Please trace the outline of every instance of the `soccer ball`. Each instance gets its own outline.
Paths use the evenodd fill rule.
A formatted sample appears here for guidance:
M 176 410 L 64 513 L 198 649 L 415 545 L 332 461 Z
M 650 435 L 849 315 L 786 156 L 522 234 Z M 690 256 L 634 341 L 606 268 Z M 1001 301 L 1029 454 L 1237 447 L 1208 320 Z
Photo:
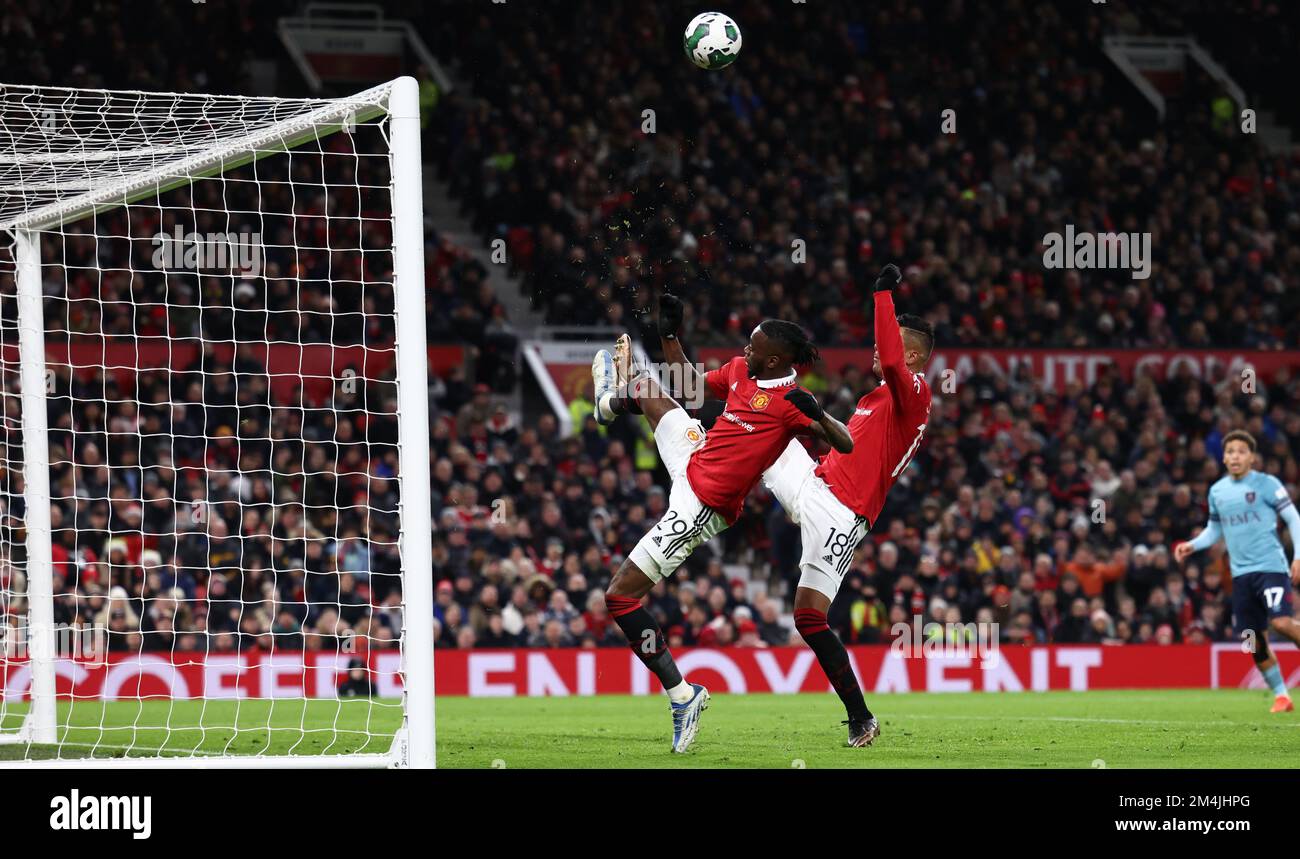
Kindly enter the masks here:
M 718 12 L 705 12 L 696 16 L 689 24 L 684 35 L 683 44 L 686 55 L 696 66 L 708 70 L 716 70 L 726 67 L 736 59 L 742 44 L 742 37 L 738 26 L 729 16 Z

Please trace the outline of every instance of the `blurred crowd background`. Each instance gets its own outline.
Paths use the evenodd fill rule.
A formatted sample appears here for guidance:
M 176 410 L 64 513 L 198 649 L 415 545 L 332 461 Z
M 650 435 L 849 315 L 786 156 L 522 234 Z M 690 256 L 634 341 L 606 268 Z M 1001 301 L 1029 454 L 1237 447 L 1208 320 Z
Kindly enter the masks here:
M 1267 154 L 1239 128 L 1239 105 L 1194 71 L 1162 124 L 1100 52 L 1103 34 L 1191 31 L 1209 46 L 1251 44 L 1242 82 L 1267 94 L 1294 52 L 1295 25 L 1270 4 L 1007 4 L 994 15 L 969 3 L 810 4 L 792 19 L 763 4 L 739 4 L 746 45 L 733 71 L 709 76 L 681 58 L 679 26 L 694 13 L 684 4 L 570 3 L 547 14 L 499 14 L 470 3 L 388 5 L 415 23 L 433 52 L 470 84 L 425 104 L 426 167 L 444 177 L 483 242 L 504 238 L 523 291 L 547 322 L 627 328 L 656 356 L 651 313 L 667 289 L 688 300 L 687 347 L 742 347 L 753 324 L 770 315 L 801 321 L 821 345 L 862 348 L 861 369 L 809 368 L 803 379 L 841 419 L 870 387 L 870 281 L 886 261 L 906 270 L 896 304 L 935 323 L 939 347 L 1296 349 L 1300 335 L 1300 160 Z M 396 399 L 384 378 L 319 400 L 278 391 L 248 350 L 213 351 L 212 343 L 391 346 L 391 259 L 338 276 L 322 258 L 269 258 L 265 280 L 241 292 L 240 282 L 145 278 L 147 312 L 126 275 L 101 277 L 105 248 L 66 238 L 46 261 L 49 336 L 161 334 L 209 341 L 181 364 L 131 377 L 57 375 L 50 411 L 58 621 L 107 625 L 112 649 L 158 651 L 389 646 L 401 628 L 396 541 Z M 1260 441 L 1259 468 L 1300 489 L 1300 379 L 1288 370 L 1245 391 L 1238 375 L 1121 378 L 1117 373 L 1050 391 L 1028 373 L 1006 376 L 984 366 L 936 399 L 928 436 L 857 555 L 829 619 L 847 643 L 887 642 L 894 622 L 998 622 L 1004 642 L 1178 643 L 1231 639 L 1227 558 L 1214 551 L 1175 565 L 1170 546 L 1200 531 L 1226 431 L 1244 427 Z M 568 437 L 552 413 L 510 411 L 520 381 L 511 319 L 468 250 L 427 230 L 426 312 L 431 342 L 463 343 L 475 358 L 430 380 L 437 644 L 453 648 L 623 646 L 601 596 L 612 571 L 665 508 L 667 481 L 639 418 L 599 429 L 580 396 Z M 157 27 L 130 27 L 137 3 L 0 0 L 0 71 L 9 82 L 243 93 L 248 59 L 278 52 L 272 21 L 295 4 L 246 2 L 186 8 L 211 26 L 190 28 L 164 6 Z M 799 554 L 799 531 L 759 486 L 738 522 L 647 598 L 673 644 L 766 647 L 798 641 L 787 618 Z M 1043 269 L 1041 238 L 1069 222 L 1079 231 L 1151 232 L 1152 276 Z M 363 217 L 372 199 L 342 211 L 342 232 L 323 219 L 327 198 L 250 202 L 293 215 L 280 226 L 342 246 L 385 247 L 388 227 Z M 22 534 L 15 377 L 5 370 L 5 503 L 9 538 Z M 299 161 L 309 182 L 334 170 L 330 154 Z M 382 159 L 359 159 L 359 182 L 383 185 Z M 0 592 L 22 593 L 20 570 L 2 565 Z M 939 133 L 942 110 L 954 109 L 957 134 Z M 159 225 L 108 221 L 124 235 Z M 654 108 L 655 134 L 643 133 L 644 108 Z

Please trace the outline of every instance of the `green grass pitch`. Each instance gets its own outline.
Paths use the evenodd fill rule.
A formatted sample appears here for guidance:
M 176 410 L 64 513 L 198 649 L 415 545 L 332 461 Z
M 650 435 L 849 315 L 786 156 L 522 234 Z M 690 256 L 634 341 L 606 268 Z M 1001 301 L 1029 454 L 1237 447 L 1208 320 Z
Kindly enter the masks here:
M 439 767 L 574 768 L 827 768 L 1006 767 L 1037 768 L 1294 767 L 1296 762 L 1287 752 L 1300 742 L 1300 713 L 1269 714 L 1271 696 L 1261 691 L 1214 691 L 1111 691 L 1004 694 L 911 694 L 872 696 L 869 701 L 882 723 L 882 735 L 870 749 L 847 749 L 839 702 L 833 695 L 716 695 L 704 715 L 696 744 L 686 756 L 669 754 L 670 722 L 664 698 L 621 696 L 497 699 L 439 698 L 436 705 Z M 64 736 L 65 755 L 184 754 L 320 754 L 385 751 L 401 716 L 396 700 L 300 701 L 252 701 L 79 703 L 71 709 L 72 725 Z M 0 760 L 58 754 L 55 748 L 0 745 Z M 69 719 L 69 705 L 61 703 L 60 721 Z
M 1271 693 L 1236 690 L 1197 691 L 1168 690 L 976 694 L 905 694 L 869 696 L 868 703 L 882 723 L 882 735 L 870 749 L 847 749 L 842 707 L 835 695 L 714 695 L 693 748 L 683 756 L 669 753 L 671 728 L 664 698 L 628 697 L 439 700 L 437 709 L 438 763 L 440 767 L 831 768 L 1005 767 L 1036 768 L 1296 767 L 1297 761 L 1283 752 L 1300 742 L 1300 713 L 1270 714 Z

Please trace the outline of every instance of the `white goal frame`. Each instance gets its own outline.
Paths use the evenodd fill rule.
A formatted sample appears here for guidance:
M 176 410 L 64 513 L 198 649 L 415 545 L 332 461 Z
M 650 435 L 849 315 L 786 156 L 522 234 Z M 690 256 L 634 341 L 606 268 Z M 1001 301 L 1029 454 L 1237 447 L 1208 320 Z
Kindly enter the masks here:
M 433 598 L 430 495 L 427 342 L 424 311 L 424 252 L 419 98 L 417 81 L 409 75 L 343 99 L 322 100 L 319 108 L 270 125 L 193 156 L 139 172 L 0 221 L 0 229 L 14 239 L 21 372 L 29 625 L 30 707 L 18 732 L 0 734 L 0 743 L 59 744 L 56 705 L 56 645 L 53 618 L 53 565 L 47 424 L 45 341 L 39 233 L 109 209 L 132 203 L 235 168 L 388 113 L 391 169 L 393 291 L 396 313 L 396 375 L 397 379 L 400 517 L 399 549 L 402 562 L 403 628 L 400 634 L 403 718 L 387 754 L 168 756 L 2 761 L 0 767 L 143 768 L 360 768 L 389 767 L 431 768 L 435 766 Z

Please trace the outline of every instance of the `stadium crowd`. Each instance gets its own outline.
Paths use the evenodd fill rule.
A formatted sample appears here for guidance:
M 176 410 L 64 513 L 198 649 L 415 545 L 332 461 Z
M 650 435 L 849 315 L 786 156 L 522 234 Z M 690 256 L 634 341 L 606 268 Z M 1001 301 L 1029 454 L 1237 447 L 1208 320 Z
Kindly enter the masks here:
M 570 14 L 515 20 L 470 16 L 456 32 L 465 69 L 481 69 L 474 95 L 453 94 L 440 168 L 486 235 L 506 238 L 535 303 L 552 322 L 629 325 L 667 288 L 694 304 L 694 344 L 734 345 L 765 315 L 802 321 L 823 345 L 858 344 L 870 337 L 870 306 L 858 287 L 886 260 L 905 264 L 909 297 L 934 320 L 942 343 L 991 346 L 1223 346 L 1272 349 L 1300 342 L 1300 190 L 1295 159 L 1265 155 L 1234 118 L 1215 111 L 1221 93 L 1190 64 L 1189 80 L 1163 125 L 1099 50 L 1101 34 L 1140 27 L 1133 4 L 1046 6 L 1012 2 L 993 16 L 974 4 L 895 2 L 849 14 L 833 3 L 789 13 L 757 4 L 745 14 L 746 55 L 736 74 L 702 74 L 672 52 L 637 51 L 628 43 L 669 42 L 675 19 L 649 7 L 626 10 L 627 16 Z M 1044 270 L 1042 239 L 1069 223 L 1079 232 L 1150 232 L 1154 274 L 1143 284 L 1118 271 Z M 645 109 L 654 110 L 654 132 L 646 133 Z M 940 130 L 945 109 L 953 111 L 951 128 Z M 1245 13 L 1215 6 L 1229 20 Z
M 423 27 L 434 48 L 488 74 L 440 105 L 438 163 L 486 237 L 504 236 L 526 287 L 551 321 L 633 327 L 668 287 L 692 301 L 687 346 L 734 345 L 765 314 L 802 320 L 824 346 L 869 341 L 866 282 L 884 260 L 907 266 L 899 307 L 934 320 L 940 346 L 1294 346 L 1300 338 L 1300 222 L 1294 164 L 1265 157 L 1189 95 L 1162 128 L 1126 109 L 1096 50 L 1097 7 L 987 17 L 967 4 L 881 3 L 869 21 L 840 26 L 818 7 L 793 26 L 758 7 L 746 18 L 748 74 L 708 77 L 671 52 L 632 51 L 631 42 L 672 41 L 676 18 L 629 6 L 621 29 L 612 15 L 521 16 L 491 23 L 467 5 L 453 12 L 466 26 Z M 391 384 L 378 380 L 316 402 L 272 385 L 254 354 L 206 349 L 170 367 L 122 377 L 57 374 L 50 409 L 57 621 L 106 625 L 112 649 L 158 651 L 389 646 L 402 626 L 397 577 L 395 403 Z M 1212 642 L 1231 638 L 1226 560 L 1212 553 L 1175 566 L 1169 547 L 1199 531 L 1225 432 L 1243 426 L 1261 442 L 1260 468 L 1300 489 L 1300 378 L 1285 372 L 1247 394 L 1236 377 L 1102 378 L 1053 393 L 1027 376 L 1003 377 L 984 369 L 937 397 L 929 436 L 856 556 L 830 622 L 849 643 L 886 641 L 896 621 L 997 621 L 1006 642 Z M 612 570 L 665 508 L 665 475 L 636 455 L 644 431 L 629 417 L 602 431 L 584 412 L 568 438 L 550 413 L 519 420 L 496 400 L 505 376 L 461 367 L 431 382 L 435 616 L 440 647 L 623 647 L 601 596 Z M 672 645 L 772 646 L 789 642 L 787 589 L 797 579 L 798 531 L 760 487 L 740 520 L 648 598 Z M 314 286 L 308 259 L 295 315 L 233 281 L 174 300 L 158 326 L 211 341 L 389 345 L 382 269 L 365 293 Z M 503 311 L 464 252 L 429 234 L 429 335 L 488 348 Z M 1081 230 L 1151 230 L 1156 258 L 1152 279 L 1138 284 L 1107 273 L 1043 271 L 1039 239 L 1069 219 Z M 112 277 L 81 281 L 99 249 L 70 237 L 61 256 L 69 287 L 46 308 L 53 335 L 146 333 Z M 162 89 L 221 84 L 165 57 L 131 62 L 129 85 Z M 841 418 L 874 379 L 819 368 L 804 379 Z M 48 67 L 54 58 L 6 54 L 22 80 L 106 81 L 92 71 Z M 13 467 L 5 470 L 7 533 L 20 534 L 21 490 Z M 9 0 L 0 26 L 16 32 L 43 7 Z M 128 48 L 116 36 L 83 63 L 111 65 Z M 915 65 L 907 45 L 921 37 L 946 61 Z M 15 415 L 7 413 L 4 462 L 19 461 Z M 21 571 L 2 564 L 0 593 L 22 593 Z M 940 109 L 956 109 L 958 136 L 936 133 Z M 643 106 L 656 105 L 656 134 L 641 133 Z M 16 407 L 16 375 L 5 369 L 6 410 Z M 806 263 L 790 259 L 793 239 L 806 239 Z
M 931 433 L 856 556 L 830 620 L 847 642 L 887 642 L 892 625 L 919 616 L 940 622 L 997 621 L 1006 642 L 1213 642 L 1231 638 L 1226 559 L 1211 552 L 1180 568 L 1170 560 L 1170 546 L 1204 526 L 1206 489 L 1220 474 L 1221 437 L 1232 427 L 1246 426 L 1260 442 L 1259 468 L 1279 476 L 1294 492 L 1300 476 L 1300 380 L 1284 373 L 1247 395 L 1234 375 L 1212 383 L 1184 373 L 1161 384 L 1146 376 L 1129 385 L 1109 377 L 1055 394 L 1026 379 L 976 375 L 938 399 Z M 106 620 L 114 648 L 197 649 L 336 647 L 354 635 L 372 644 L 390 643 L 400 626 L 391 413 L 370 412 L 342 402 L 335 421 L 302 419 L 311 412 L 269 405 L 274 440 L 262 446 L 192 422 L 228 419 L 198 406 L 172 407 L 172 440 L 159 428 L 163 410 L 146 405 L 165 374 L 142 374 L 138 408 L 111 383 L 103 400 L 88 396 L 87 420 L 107 403 L 102 432 L 78 432 L 80 457 L 55 464 L 53 478 L 59 620 Z M 603 592 L 611 571 L 666 505 L 663 484 L 651 470 L 638 470 L 618 424 L 606 434 L 586 419 L 580 432 L 565 438 L 550 414 L 522 428 L 479 390 L 442 392 L 431 440 L 435 516 L 434 569 L 438 642 L 447 647 L 618 645 L 620 633 L 604 610 Z M 670 638 L 682 644 L 773 645 L 789 641 L 779 579 L 796 580 L 799 533 L 763 489 L 757 489 L 739 523 L 705 548 L 649 598 Z M 864 384 L 859 374 L 806 376 L 834 413 L 851 409 Z M 758 587 L 727 573 L 732 564 L 748 565 Z M 382 403 L 390 395 L 372 385 L 359 399 Z

